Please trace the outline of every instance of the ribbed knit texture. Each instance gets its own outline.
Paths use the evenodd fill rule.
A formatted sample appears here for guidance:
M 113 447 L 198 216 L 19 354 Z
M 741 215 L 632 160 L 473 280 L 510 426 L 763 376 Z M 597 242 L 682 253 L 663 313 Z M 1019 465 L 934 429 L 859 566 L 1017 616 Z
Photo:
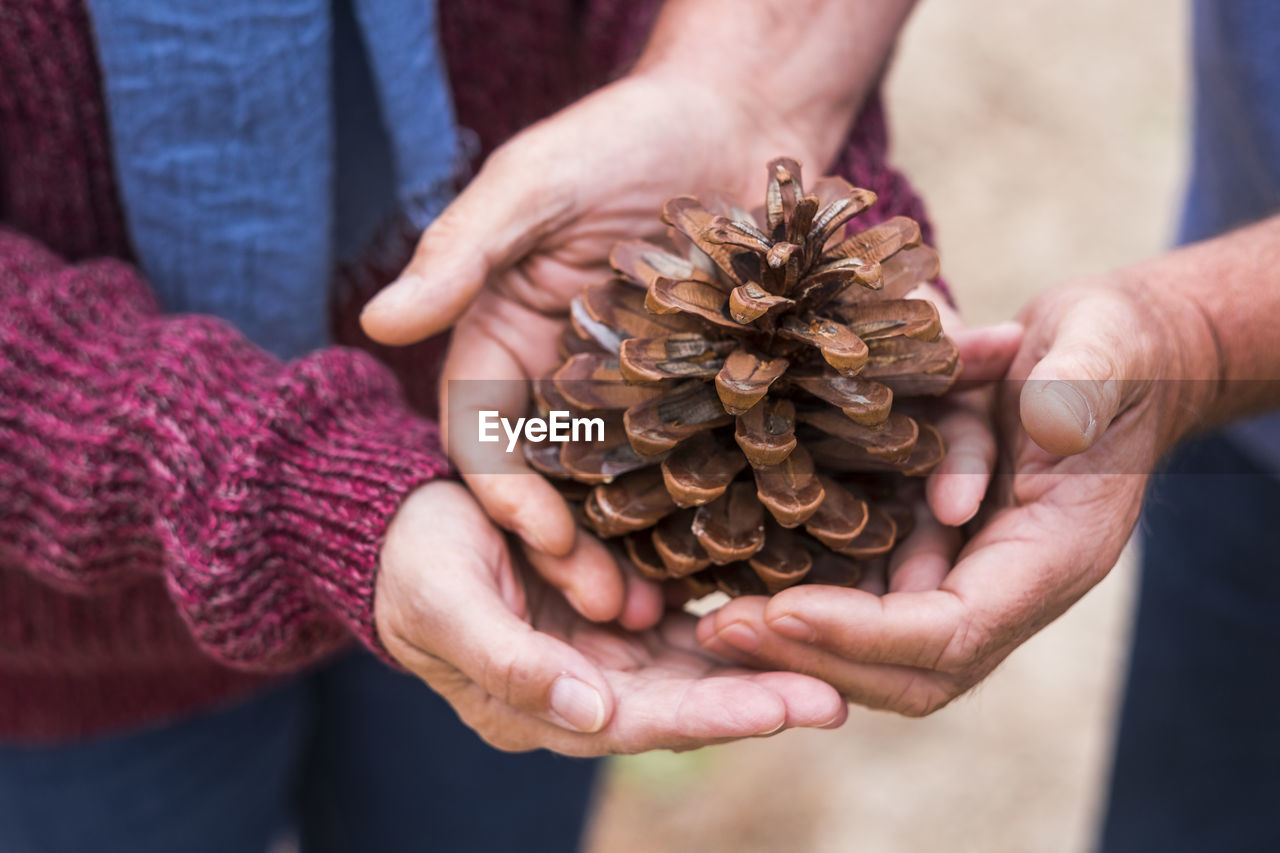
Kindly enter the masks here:
M 432 410 L 439 340 L 392 352 L 370 344 L 354 321 L 360 307 L 401 265 L 385 248 L 361 269 L 345 270 L 335 294 L 336 339 L 386 357 L 396 375 L 356 349 L 332 348 L 284 366 L 214 318 L 161 315 L 151 291 L 133 267 L 111 171 L 103 104 L 89 25 L 80 0 L 0 0 L 0 409 L 0 739 L 61 739 L 157 721 L 231 697 L 320 658 L 353 635 L 377 650 L 371 608 L 380 538 L 405 493 L 445 471 L 433 424 L 410 412 L 402 393 L 421 411 Z M 441 26 L 459 118 L 480 140 L 478 160 L 516 131 L 599 85 L 638 52 L 657 1 L 642 0 L 441 0 Z M 882 195 L 875 215 L 923 214 L 906 181 L 886 167 L 884 116 L 875 102 L 868 107 L 841 158 L 840 172 Z

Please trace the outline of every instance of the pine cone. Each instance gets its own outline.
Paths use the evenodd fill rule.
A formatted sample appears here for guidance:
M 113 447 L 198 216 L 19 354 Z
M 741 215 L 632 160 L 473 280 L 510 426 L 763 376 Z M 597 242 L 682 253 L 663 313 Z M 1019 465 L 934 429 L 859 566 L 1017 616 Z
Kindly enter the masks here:
M 732 595 L 773 593 L 800 581 L 854 585 L 872 562 L 886 557 L 910 523 L 920 481 L 945 455 L 942 439 L 933 425 L 893 409 L 896 398 L 943 394 L 957 374 L 957 354 L 931 302 L 901 298 L 916 285 L 939 275 L 937 253 L 922 244 L 919 224 L 901 216 L 841 239 L 847 222 L 876 203 L 875 195 L 837 178 L 823 178 L 806 194 L 795 160 L 772 161 L 765 207 L 755 215 L 723 197 L 669 199 L 662 210 L 672 245 L 635 240 L 617 244 L 610 259 L 620 278 L 586 288 L 572 305 L 571 326 L 562 338 L 563 364 L 534 388 L 539 408 L 605 419 L 604 441 L 525 445 L 529 462 L 560 485 L 586 526 L 607 539 L 619 538 L 630 560 L 649 578 L 684 579 L 695 595 L 718 588 Z

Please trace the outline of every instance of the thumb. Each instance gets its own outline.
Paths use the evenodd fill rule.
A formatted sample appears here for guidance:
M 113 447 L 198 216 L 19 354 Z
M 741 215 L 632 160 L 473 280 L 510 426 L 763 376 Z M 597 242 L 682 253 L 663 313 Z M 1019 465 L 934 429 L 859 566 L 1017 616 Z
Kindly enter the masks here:
M 557 637 L 536 630 L 528 621 L 525 594 L 500 534 L 459 486 L 444 483 L 426 487 L 410 496 L 392 524 L 382 553 L 381 605 L 394 614 L 381 622 L 379 632 L 388 648 L 400 662 L 430 683 L 441 660 L 498 702 L 577 732 L 599 732 L 614 714 L 614 696 L 602 672 L 578 650 Z
M 602 672 L 579 651 L 557 637 L 538 631 L 509 608 L 498 591 L 489 585 L 464 583 L 442 596 L 453 606 L 437 610 L 429 623 L 422 624 L 421 649 L 450 663 L 493 698 L 514 709 L 529 713 L 569 730 L 586 733 L 598 732 L 609 722 L 614 710 L 614 696 Z
M 1060 456 L 1082 453 L 1099 441 L 1114 419 L 1125 410 L 1146 380 L 1133 380 L 1143 374 L 1143 359 L 1137 326 L 1131 313 L 1118 305 L 1098 304 L 1082 298 L 1057 325 L 1047 353 L 1032 368 L 1020 393 L 1020 415 L 1024 428 L 1035 443 L 1048 452 Z
M 543 230 L 538 211 L 546 208 L 530 202 L 538 190 L 526 175 L 508 164 L 512 156 L 496 152 L 469 185 L 422 234 L 412 258 L 397 280 L 378 293 L 365 307 L 360 317 L 363 330 L 374 340 L 387 345 L 408 345 L 451 327 L 476 296 L 490 275 L 515 263 L 536 241 Z

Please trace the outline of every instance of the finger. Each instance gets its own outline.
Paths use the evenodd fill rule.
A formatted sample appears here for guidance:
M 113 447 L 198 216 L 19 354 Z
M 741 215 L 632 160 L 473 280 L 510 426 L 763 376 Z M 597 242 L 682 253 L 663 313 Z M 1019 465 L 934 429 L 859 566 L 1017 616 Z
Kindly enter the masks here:
M 643 631 L 654 627 L 660 622 L 666 609 L 665 592 L 661 585 L 645 579 L 638 575 L 634 570 L 624 566 L 624 577 L 626 588 L 623 611 L 618 620 L 621 626 L 630 631 Z
M 823 681 L 794 672 L 749 672 L 717 666 L 715 671 L 725 675 L 733 674 L 773 690 L 783 700 L 787 713 L 785 727 L 814 727 L 825 728 L 838 726 L 845 720 L 847 710 L 844 701 L 837 691 Z M 700 622 L 686 615 L 682 615 L 663 622 L 660 630 L 663 641 L 669 648 L 682 650 L 705 661 L 708 657 L 706 648 L 700 641 L 698 633 Z M 753 596 L 752 601 L 764 601 Z
M 828 727 L 842 723 L 846 712 L 842 698 L 828 684 L 801 674 L 785 672 L 760 673 L 704 664 L 699 671 L 664 678 L 622 671 L 608 673 L 618 699 L 614 720 L 603 734 L 610 737 L 626 751 L 632 751 L 663 733 L 665 748 L 688 748 L 714 740 L 773 734 L 791 726 Z M 660 626 L 661 642 L 668 651 L 682 650 L 693 660 L 708 660 L 697 639 L 695 619 L 677 616 Z
M 813 677 L 789 672 L 753 673 L 724 668 L 694 676 L 681 674 L 657 675 L 615 671 L 607 673 L 618 702 L 608 726 L 596 735 L 577 735 L 553 729 L 539 722 L 525 736 L 529 746 L 543 746 L 572 755 L 596 755 L 610 753 L 634 753 L 656 749 L 684 750 L 751 737 L 770 736 L 791 727 L 834 727 L 843 722 L 848 711 L 837 690 Z M 508 726 L 530 728 L 530 721 L 512 715 Z
M 529 250 L 548 229 L 555 214 L 555 205 L 547 204 L 547 189 L 531 178 L 529 170 L 521 170 L 504 151 L 495 152 L 465 190 L 440 215 L 421 236 L 415 254 L 399 278 L 372 299 L 361 314 L 362 327 L 372 339 L 389 345 L 409 344 L 449 328 L 476 297 L 489 276 L 511 265 Z
M 950 330 L 948 334 L 957 346 L 962 367 L 958 382 L 960 388 L 999 381 L 1005 377 L 1023 341 L 1024 331 L 1023 326 L 1015 321 L 991 326 Z
M 949 663 L 953 644 L 959 642 L 970 615 L 955 594 L 946 589 L 915 592 L 891 592 L 880 597 L 860 590 L 802 585 L 783 591 L 767 602 L 764 619 L 766 624 L 786 638 L 809 643 L 846 659 L 862 663 L 898 665 L 931 670 L 943 668 Z
M 838 728 L 848 719 L 848 705 L 838 689 L 823 679 L 797 671 L 792 667 L 769 665 L 777 671 L 765 672 L 749 676 L 754 683 L 771 689 L 781 697 L 786 707 L 786 718 L 784 729 L 801 727 L 831 729 Z
M 1035 505 L 1002 510 L 966 546 L 959 561 L 936 590 L 891 592 L 879 598 L 859 590 L 803 586 L 783 590 L 765 603 L 764 623 L 785 638 L 810 644 L 849 662 L 903 666 L 943 673 L 945 684 L 963 687 L 985 675 L 1015 647 L 1064 612 L 1111 568 L 1135 519 L 1143 484 L 1138 478 L 1118 474 L 1100 487 L 1095 478 L 1064 476 L 1054 483 L 1055 494 Z M 1086 540 L 1061 535 L 1065 527 L 1096 532 Z M 734 601 L 716 616 L 722 621 L 743 605 Z
M 863 573 L 855 585 L 855 589 L 877 596 L 884 595 L 888 590 L 887 566 L 888 562 L 886 558 L 881 557 L 863 565 Z
M 691 619 L 678 617 L 665 623 L 648 640 L 656 645 L 652 652 L 665 663 L 636 670 L 629 665 L 606 669 L 606 676 L 617 702 L 608 726 L 595 735 L 572 734 L 502 706 L 488 705 L 480 712 L 464 707 L 469 723 L 493 737 L 496 728 L 500 747 L 511 749 L 526 749 L 540 746 L 575 755 L 639 752 L 654 749 L 682 750 L 744 738 L 766 736 L 794 726 L 833 727 L 843 722 L 848 710 L 836 689 L 815 678 L 796 673 L 782 672 L 759 673 L 712 664 L 698 645 Z
M 1097 483 L 1085 477 L 1064 476 L 1056 487 L 1063 506 L 1078 508 L 1067 519 L 1070 527 L 1097 532 L 1084 546 L 1078 539 L 1061 536 L 1065 516 L 1034 506 L 1002 510 L 967 545 L 937 590 L 893 592 L 878 598 L 858 590 L 800 586 L 781 591 L 767 602 L 765 623 L 787 638 L 808 642 L 850 661 L 890 664 L 969 675 L 987 672 L 1011 649 L 1066 610 L 1111 567 L 1134 520 L 1142 485 L 1135 477 L 1116 475 L 1099 500 Z
M 611 741 L 624 752 L 635 752 L 656 742 L 669 749 L 692 748 L 711 741 L 761 736 L 776 733 L 787 726 L 787 705 L 777 692 L 746 677 L 730 676 L 641 680 L 630 676 L 625 688 L 619 685 L 623 698 L 609 732 Z
M 939 708 L 952 698 L 951 683 L 936 673 L 908 667 L 850 661 L 816 646 L 779 635 L 765 621 L 765 599 L 739 599 L 705 618 L 698 626 L 698 634 L 705 647 L 720 655 L 759 667 L 788 670 L 820 679 L 835 688 L 845 699 L 870 708 L 891 710 L 911 716 L 922 716 Z
M 515 533 L 536 550 L 565 557 L 574 546 L 576 527 L 572 514 L 558 491 L 525 463 L 522 443 L 512 442 L 506 427 L 499 429 L 494 423 L 515 424 L 530 411 L 529 369 L 501 331 L 509 325 L 524 326 L 530 339 L 553 339 L 559 324 L 535 314 L 506 317 L 519 310 L 501 300 L 482 299 L 477 305 L 477 319 L 464 321 L 455 332 L 443 371 L 440 400 L 444 438 L 447 453 L 490 518 L 500 526 Z M 538 323 L 549 324 L 548 328 L 535 327 Z
M 632 754 L 657 749 L 684 750 L 751 737 L 773 734 L 786 727 L 787 707 L 774 690 L 741 677 L 691 679 L 685 678 L 643 681 L 620 674 L 621 689 L 633 688 L 618 704 L 609 727 L 595 736 L 569 735 L 544 729 L 532 737 L 534 744 L 572 755 Z
M 562 496 L 545 479 L 530 471 L 516 474 L 475 473 L 463 475 L 466 482 L 492 519 L 502 527 L 512 531 L 531 547 L 548 554 L 566 555 L 573 549 L 576 536 L 574 519 Z
M 387 542 L 383 556 L 384 565 L 412 565 L 413 561 L 431 561 L 420 589 L 401 590 L 400 595 L 412 596 L 411 604 L 399 607 L 412 615 L 401 618 L 396 639 L 413 652 L 405 665 L 424 674 L 434 671 L 433 659 L 442 660 L 467 676 L 500 703 L 537 715 L 571 731 L 595 732 L 604 727 L 613 712 L 613 696 L 601 671 L 569 644 L 536 630 L 512 609 L 512 596 L 504 595 L 502 586 L 513 578 L 505 549 L 473 546 L 479 537 L 499 535 L 470 501 L 458 500 L 457 490 L 435 490 L 409 498 L 418 505 L 404 507 L 397 519 L 403 534 Z M 420 656 L 420 667 L 415 667 L 413 657 Z M 497 561 L 501 565 L 485 565 L 485 561 Z
M 926 482 L 927 500 L 937 518 L 946 524 L 958 526 L 971 520 L 978 512 L 989 483 L 997 452 L 990 416 L 990 389 L 971 390 L 1004 378 L 1018 352 L 1024 336 L 1022 326 L 1014 321 L 992 326 L 973 328 L 953 325 L 949 332 L 960 353 L 961 370 L 956 389 L 962 393 L 952 394 L 949 412 L 936 422 L 948 449 L 946 457 Z
M 562 558 L 525 546 L 524 553 L 529 562 L 542 578 L 562 593 L 571 606 L 580 614 L 591 621 L 602 622 L 618 619 L 623 613 L 627 590 L 623 573 L 606 547 L 593 536 L 583 533 L 576 537 L 572 550 Z
M 955 528 L 942 525 L 923 504 L 916 507 L 916 522 L 910 535 L 895 548 L 888 566 L 888 588 L 891 593 L 936 590 L 951 569 L 961 545 L 961 535 Z
M 976 515 L 986 492 L 996 459 L 997 449 L 990 414 L 990 388 L 956 395 L 944 415 L 935 422 L 947 448 L 947 454 L 926 481 L 926 494 L 929 506 L 938 520 L 947 525 L 958 526 L 968 522 Z
M 681 751 L 745 738 L 771 735 L 787 727 L 788 708 L 775 689 L 741 675 L 697 679 L 685 677 L 645 679 L 625 673 L 612 673 L 615 690 L 622 694 L 607 729 L 596 733 L 575 733 L 505 705 L 470 696 L 456 702 L 462 720 L 495 747 L 511 752 L 544 748 L 572 756 L 592 756 L 636 753 L 659 749 Z M 441 685 L 455 695 L 477 689 L 473 685 Z
M 788 672 L 760 673 L 711 664 L 693 636 L 692 619 L 676 618 L 649 637 L 661 665 L 607 667 L 605 673 L 616 702 L 608 725 L 597 733 L 575 733 L 499 702 L 457 671 L 434 658 L 424 669 L 427 682 L 449 699 L 464 721 L 497 748 L 514 751 L 544 747 L 575 756 L 638 752 L 654 749 L 687 749 L 749 737 L 767 736 L 792 726 L 835 727 L 844 721 L 847 711 L 839 692 L 818 679 Z
M 963 329 L 966 325 L 952 299 L 951 293 L 942 289 L 937 282 L 926 281 L 921 283 L 906 294 L 906 298 L 915 298 L 928 300 L 933 303 L 938 312 L 943 329 L 949 334 L 957 330 Z
M 613 695 L 602 673 L 580 653 L 562 641 L 533 629 L 503 606 L 492 590 L 458 590 L 439 596 L 440 608 L 430 613 L 430 624 L 422 624 L 414 645 L 425 655 L 445 659 L 497 701 L 520 711 L 528 712 L 566 729 L 579 732 L 598 732 L 613 714 Z
M 1021 421 L 1028 434 L 1043 450 L 1062 456 L 1079 453 L 1094 445 L 1139 390 L 1141 383 L 1126 380 L 1141 379 L 1141 356 L 1135 348 L 1136 328 L 1122 302 L 1111 303 L 1097 297 L 1078 303 L 1058 322 L 1050 349 L 1031 370 L 1020 396 Z

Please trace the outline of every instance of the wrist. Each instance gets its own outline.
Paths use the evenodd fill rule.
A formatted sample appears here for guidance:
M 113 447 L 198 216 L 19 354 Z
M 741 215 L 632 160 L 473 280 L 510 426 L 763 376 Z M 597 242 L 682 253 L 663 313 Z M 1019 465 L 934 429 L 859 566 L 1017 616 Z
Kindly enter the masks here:
M 401 568 L 405 565 L 412 565 L 421 558 L 419 546 L 425 519 L 431 519 L 438 513 L 433 507 L 447 507 L 452 492 L 461 489 L 454 481 L 439 479 L 419 485 L 404 495 L 388 522 L 380 545 L 371 604 L 373 648 L 386 662 L 408 667 L 407 655 L 411 646 L 406 640 L 409 630 L 405 619 L 411 619 L 418 590 L 412 582 L 406 583 Z
M 1137 268 L 1125 276 L 1122 286 L 1136 302 L 1137 310 L 1148 318 L 1151 335 L 1144 343 L 1153 353 L 1153 393 L 1161 410 L 1159 448 L 1162 454 L 1187 436 L 1218 423 L 1222 404 L 1223 351 L 1216 328 L 1196 295 L 1175 286 L 1173 275 L 1158 264 L 1149 264 Z
M 702 86 L 718 98 L 731 100 L 752 117 L 755 129 L 792 137 L 790 156 L 804 155 L 810 171 L 827 171 L 856 116 L 879 80 L 898 34 L 916 0 L 881 0 L 851 4 L 845 0 L 768 0 L 747 4 L 723 0 L 669 0 L 633 73 L 665 80 L 676 92 L 692 85 Z
M 763 192 L 763 164 L 780 155 L 794 158 L 804 166 L 806 174 L 821 175 L 829 173 L 855 114 L 828 102 L 814 102 L 792 109 L 782 108 L 757 85 L 739 79 L 725 80 L 691 71 L 688 64 L 673 59 L 636 68 L 619 83 L 650 91 L 672 111 L 672 119 L 689 123 L 684 131 L 697 147 L 686 155 L 708 157 L 711 173 L 728 158 L 750 174 L 760 173 L 761 186 L 755 196 Z

